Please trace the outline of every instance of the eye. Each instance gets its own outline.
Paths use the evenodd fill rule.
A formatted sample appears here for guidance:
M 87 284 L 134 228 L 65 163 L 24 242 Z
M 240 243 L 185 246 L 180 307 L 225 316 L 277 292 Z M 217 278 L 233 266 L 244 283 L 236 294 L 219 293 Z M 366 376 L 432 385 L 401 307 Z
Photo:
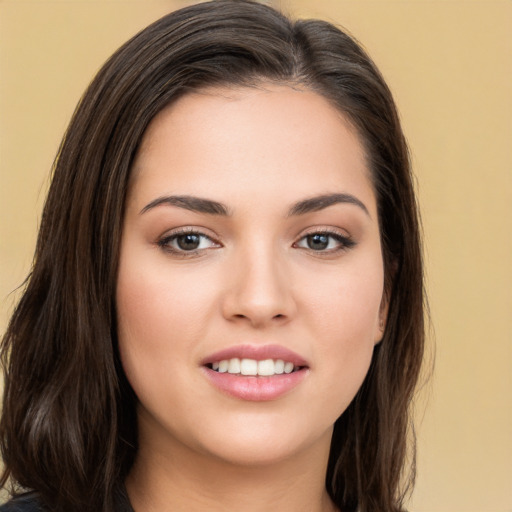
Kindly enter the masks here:
M 311 250 L 317 252 L 333 252 L 350 248 L 354 246 L 356 243 L 347 236 L 334 232 L 314 232 L 316 233 L 311 233 L 303 237 L 294 245 L 297 247 Z
M 219 244 L 203 233 L 190 230 L 173 233 L 164 237 L 158 241 L 158 245 L 164 249 L 170 252 L 186 254 L 187 253 L 196 253 L 199 251 L 215 247 L 219 247 Z

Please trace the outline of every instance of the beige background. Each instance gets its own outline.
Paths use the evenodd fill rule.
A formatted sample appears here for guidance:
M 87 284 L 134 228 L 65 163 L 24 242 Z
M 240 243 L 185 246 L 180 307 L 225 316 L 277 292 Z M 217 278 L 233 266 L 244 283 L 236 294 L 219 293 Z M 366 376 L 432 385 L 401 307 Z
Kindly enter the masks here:
M 271 2 L 298 16 L 322 17 L 343 25 L 365 45 L 382 70 L 396 96 L 412 151 L 425 229 L 427 274 L 432 320 L 431 348 L 436 338 L 436 367 L 433 379 L 418 399 L 419 441 L 419 478 L 410 508 L 414 512 L 512 512 L 512 106 L 512 1 L 452 1 L 276 0 Z M 21 283 L 29 268 L 49 170 L 60 139 L 79 96 L 100 65 L 119 44 L 154 19 L 187 1 L 59 0 L 5 0 L 0 5 L 0 333 L 4 328 L 17 294 L 9 293 Z

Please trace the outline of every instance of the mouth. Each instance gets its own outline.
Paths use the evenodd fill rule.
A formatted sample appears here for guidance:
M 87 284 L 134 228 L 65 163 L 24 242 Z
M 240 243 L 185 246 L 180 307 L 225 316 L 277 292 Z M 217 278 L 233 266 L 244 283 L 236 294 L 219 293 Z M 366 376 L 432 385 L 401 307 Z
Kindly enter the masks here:
M 245 358 L 241 359 L 237 358 L 230 359 L 224 359 L 205 365 L 210 369 L 219 373 L 227 373 L 235 375 L 250 376 L 270 376 L 288 374 L 298 371 L 304 367 L 296 366 L 293 362 L 280 359 L 268 359 L 260 360 Z
M 202 366 L 209 381 L 218 389 L 224 393 L 236 398 L 251 401 L 261 401 L 274 400 L 286 394 L 299 385 L 309 372 L 309 368 L 305 360 L 293 352 L 280 346 L 257 346 L 247 345 L 230 348 L 214 354 L 203 361 Z

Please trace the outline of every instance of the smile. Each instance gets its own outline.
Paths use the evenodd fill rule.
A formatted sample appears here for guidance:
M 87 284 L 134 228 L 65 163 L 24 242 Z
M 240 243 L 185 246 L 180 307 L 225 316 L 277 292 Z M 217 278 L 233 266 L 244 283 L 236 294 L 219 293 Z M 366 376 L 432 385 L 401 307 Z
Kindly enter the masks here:
M 295 366 L 293 362 L 287 361 L 280 359 L 270 359 L 260 360 L 244 358 L 244 359 L 235 358 L 219 360 L 211 364 L 211 369 L 220 373 L 226 373 L 247 376 L 269 376 L 285 374 L 289 374 L 300 369 L 300 366 Z
M 308 375 L 310 371 L 308 362 L 298 354 L 282 346 L 276 345 L 254 345 L 250 344 L 230 347 L 210 355 L 202 360 L 202 369 L 207 380 L 218 390 L 223 393 L 239 400 L 260 402 L 276 400 L 288 394 L 301 384 Z

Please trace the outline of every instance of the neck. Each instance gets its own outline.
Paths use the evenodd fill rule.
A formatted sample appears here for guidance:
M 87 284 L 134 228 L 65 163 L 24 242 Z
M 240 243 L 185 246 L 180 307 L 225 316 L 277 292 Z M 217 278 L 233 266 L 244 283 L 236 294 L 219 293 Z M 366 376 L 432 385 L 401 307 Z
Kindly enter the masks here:
M 330 441 L 330 431 L 323 442 L 306 449 L 284 460 L 263 463 L 241 465 L 195 452 L 180 444 L 174 446 L 167 452 L 161 449 L 153 450 L 150 446 L 142 445 L 133 468 L 126 482 L 127 490 L 135 512 L 174 512 L 178 511 L 197 512 L 207 510 L 213 512 L 229 510 L 242 510 L 246 512 L 260 512 L 277 509 L 282 512 L 333 512 L 337 510 L 325 490 L 325 477 Z

